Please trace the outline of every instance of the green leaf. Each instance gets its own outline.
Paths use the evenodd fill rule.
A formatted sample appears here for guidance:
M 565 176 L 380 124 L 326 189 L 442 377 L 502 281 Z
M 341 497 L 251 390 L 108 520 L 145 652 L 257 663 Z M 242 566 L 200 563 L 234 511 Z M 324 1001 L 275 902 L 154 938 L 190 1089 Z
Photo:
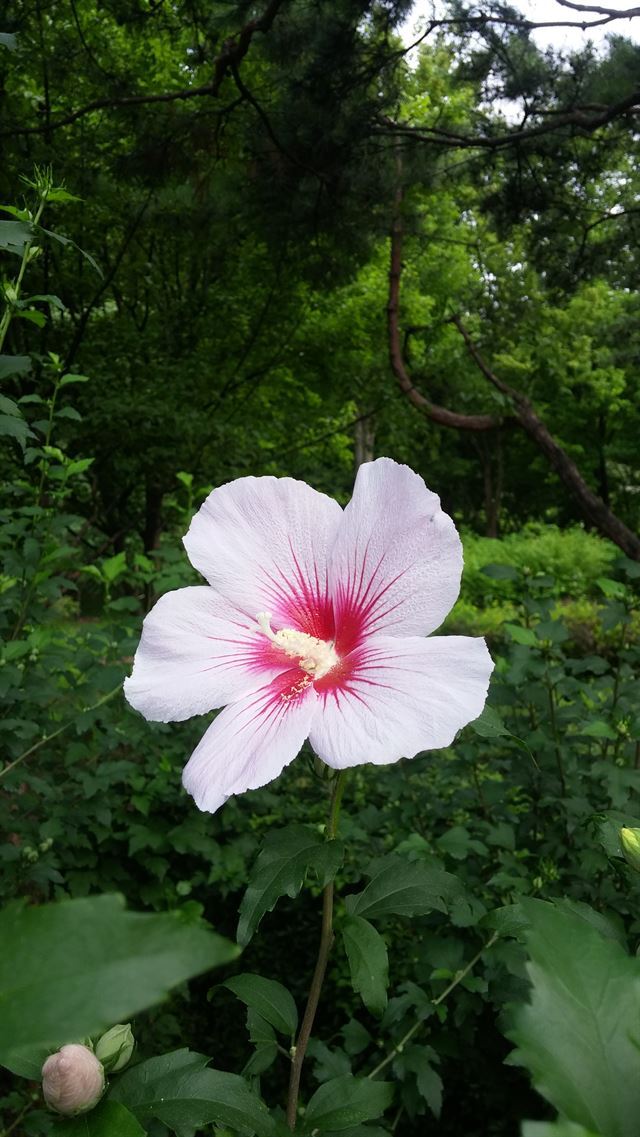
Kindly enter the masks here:
M 579 733 L 584 736 L 612 740 L 616 740 L 617 736 L 616 732 L 612 729 L 610 725 L 601 720 L 596 720 L 586 724 L 580 728 Z
M 103 1100 L 95 1109 L 79 1117 L 59 1120 L 52 1131 L 54 1137 L 146 1137 L 146 1132 L 132 1113 L 121 1104 L 115 1101 Z
M 507 622 L 504 626 L 509 635 L 512 640 L 521 645 L 528 646 L 538 646 L 538 640 L 534 631 L 528 628 L 516 625 Z
M 46 316 L 41 312 L 35 309 L 30 309 L 26 310 L 18 310 L 14 311 L 14 317 L 24 319 L 32 323 L 41 328 L 45 326 L 47 322 Z
M 90 381 L 89 377 L 84 375 L 68 373 L 62 376 L 58 385 L 60 389 L 71 384 L 85 383 Z
M 280 983 L 253 973 L 243 973 L 222 984 L 233 992 L 243 1002 L 249 1007 L 255 1010 L 280 1033 L 294 1037 L 297 1029 L 298 1017 L 295 1003 L 289 991 Z
M 495 563 L 491 563 L 482 567 L 480 571 L 489 578 L 501 580 L 508 580 L 515 581 L 519 579 L 519 574 L 517 570 L 511 566 L 505 564 Z
M 228 941 L 204 929 L 186 925 L 172 915 L 144 915 L 125 911 L 123 897 L 108 895 L 32 907 L 12 904 L 0 914 L 0 1062 L 22 1076 L 37 1077 L 44 1052 L 67 1042 L 98 1033 L 161 1000 L 171 987 L 205 970 L 236 958 L 239 950 Z
M 25 246 L 33 240 L 34 236 L 34 231 L 31 224 L 23 221 L 14 220 L 12 221 L 0 221 L 0 248 L 5 249 L 9 252 L 22 256 Z
M 251 873 L 248 887 L 241 903 L 237 937 L 239 943 L 244 946 L 248 943 L 257 929 L 264 914 L 273 909 L 278 899 L 285 894 L 293 898 L 299 893 L 308 870 L 313 868 L 322 886 L 335 877 L 344 855 L 344 844 L 337 840 L 325 841 L 319 834 L 304 826 L 290 826 L 267 836 Z
M 18 405 L 14 400 L 0 394 L 0 413 L 15 417 L 21 418 L 22 414 Z
M 213 1123 L 227 1125 L 234 1129 L 248 1129 L 262 1137 L 271 1137 L 276 1126 L 264 1104 L 241 1076 L 207 1068 L 208 1057 L 183 1049 L 141 1063 L 127 1070 L 117 1081 L 109 1094 L 109 1098 L 122 1103 L 143 1123 L 155 1118 L 174 1130 L 178 1137 L 192 1137 L 198 1129 Z
M 242 1072 L 244 1077 L 258 1076 L 272 1065 L 277 1056 L 278 1050 L 278 1045 L 273 1027 L 255 1010 L 249 1008 L 247 1014 L 247 1023 L 250 1041 L 255 1046 L 255 1051 L 246 1064 Z
M 436 1118 L 441 1116 L 443 1083 L 441 1077 L 433 1067 L 433 1062 L 439 1060 L 436 1052 L 430 1047 L 420 1047 L 414 1046 L 402 1055 L 402 1066 L 415 1074 L 418 1091 L 424 1099 Z
M 470 728 L 478 735 L 485 738 L 493 738 L 505 736 L 509 736 L 510 732 L 504 725 L 497 711 L 486 704 L 480 716 L 469 724 Z
M 581 1126 L 565 1119 L 558 1119 L 554 1121 L 537 1122 L 529 1121 L 522 1122 L 522 1137 L 597 1137 L 599 1136 Z
M 31 357 L 26 355 L 0 355 L 0 380 L 12 376 L 16 376 L 29 373 L 32 365 Z
M 372 919 L 395 914 L 409 916 L 424 915 L 436 910 L 447 913 L 447 902 L 462 893 L 462 886 L 454 875 L 419 862 L 407 862 L 403 858 L 391 855 L 378 864 L 378 870 L 361 893 L 346 897 L 346 907 L 350 915 L 365 916 Z
M 35 437 L 25 420 L 21 417 L 16 417 L 12 414 L 0 414 L 0 436 L 12 437 L 17 439 L 21 445 L 24 445 L 27 439 Z
M 388 969 L 388 957 L 386 945 L 381 935 L 368 921 L 359 916 L 348 916 L 343 923 L 342 932 L 350 969 L 353 989 L 361 995 L 364 1005 L 375 1015 L 381 1015 L 387 1004 Z
M 640 960 L 629 956 L 615 940 L 606 938 L 580 915 L 563 905 L 530 900 L 521 902 L 532 924 L 527 938 L 530 961 L 528 969 L 532 987 L 529 1004 L 516 1009 L 509 1037 L 519 1047 L 510 1060 L 529 1069 L 537 1089 L 568 1119 L 607 1137 L 636 1137 L 640 1104 L 639 1052 L 640 1048 Z
M 70 246 L 76 249 L 81 255 L 94 269 L 101 278 L 103 274 L 97 263 L 91 255 L 69 238 L 65 237 L 60 234 L 47 229 L 38 227 L 38 231 L 43 233 L 52 239 L 64 246 Z
M 314 1093 L 307 1106 L 304 1119 L 304 1132 L 309 1133 L 315 1130 L 337 1132 L 347 1129 L 360 1123 L 380 1117 L 391 1104 L 394 1088 L 392 1083 L 346 1075 L 326 1082 Z

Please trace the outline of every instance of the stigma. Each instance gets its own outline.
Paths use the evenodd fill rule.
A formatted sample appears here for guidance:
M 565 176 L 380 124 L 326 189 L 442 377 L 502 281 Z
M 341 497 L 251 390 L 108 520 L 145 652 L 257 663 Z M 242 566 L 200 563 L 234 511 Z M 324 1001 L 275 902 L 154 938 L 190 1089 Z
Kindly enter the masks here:
M 281 629 L 274 633 L 271 627 L 271 612 L 259 612 L 256 617 L 260 630 L 272 643 L 289 657 L 298 661 L 298 665 L 313 679 L 321 679 L 338 664 L 339 658 L 331 641 L 326 641 L 293 629 Z

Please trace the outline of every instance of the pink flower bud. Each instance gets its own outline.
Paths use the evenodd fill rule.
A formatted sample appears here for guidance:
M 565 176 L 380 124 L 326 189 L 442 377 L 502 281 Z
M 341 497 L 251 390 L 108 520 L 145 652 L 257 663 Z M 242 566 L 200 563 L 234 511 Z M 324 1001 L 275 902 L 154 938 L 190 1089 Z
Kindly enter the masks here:
M 63 1115 L 73 1115 L 85 1112 L 93 1108 L 101 1098 L 105 1087 L 104 1069 L 92 1051 L 86 1046 L 78 1044 L 67 1044 L 46 1060 L 42 1068 L 42 1087 L 45 1100 L 49 1107 Z

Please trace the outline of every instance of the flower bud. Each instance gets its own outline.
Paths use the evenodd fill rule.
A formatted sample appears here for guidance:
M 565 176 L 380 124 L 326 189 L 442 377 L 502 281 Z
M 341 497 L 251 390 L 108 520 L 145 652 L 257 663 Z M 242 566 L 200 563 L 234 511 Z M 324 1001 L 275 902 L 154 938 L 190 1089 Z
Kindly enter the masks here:
M 131 1059 L 135 1045 L 135 1041 L 129 1024 L 117 1024 L 100 1037 L 95 1047 L 95 1054 L 108 1073 L 115 1072 L 124 1068 Z
M 105 1088 L 104 1068 L 100 1062 L 88 1047 L 80 1044 L 67 1044 L 46 1060 L 42 1068 L 42 1087 L 45 1100 L 50 1108 L 63 1115 L 72 1116 L 85 1112 L 95 1107 L 101 1098 Z
M 619 837 L 623 855 L 628 864 L 635 870 L 640 872 L 640 829 L 623 827 L 619 832 Z

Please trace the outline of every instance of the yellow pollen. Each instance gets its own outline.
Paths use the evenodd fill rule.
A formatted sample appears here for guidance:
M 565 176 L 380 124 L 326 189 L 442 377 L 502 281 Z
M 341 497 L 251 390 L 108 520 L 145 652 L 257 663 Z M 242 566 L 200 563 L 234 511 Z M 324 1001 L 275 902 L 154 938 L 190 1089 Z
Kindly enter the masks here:
M 256 619 L 262 633 L 290 658 L 297 659 L 300 667 L 310 675 L 312 679 L 320 679 L 330 671 L 339 661 L 333 642 L 320 639 L 294 629 L 282 629 L 274 633 L 271 627 L 271 612 L 262 612 L 257 614 Z

